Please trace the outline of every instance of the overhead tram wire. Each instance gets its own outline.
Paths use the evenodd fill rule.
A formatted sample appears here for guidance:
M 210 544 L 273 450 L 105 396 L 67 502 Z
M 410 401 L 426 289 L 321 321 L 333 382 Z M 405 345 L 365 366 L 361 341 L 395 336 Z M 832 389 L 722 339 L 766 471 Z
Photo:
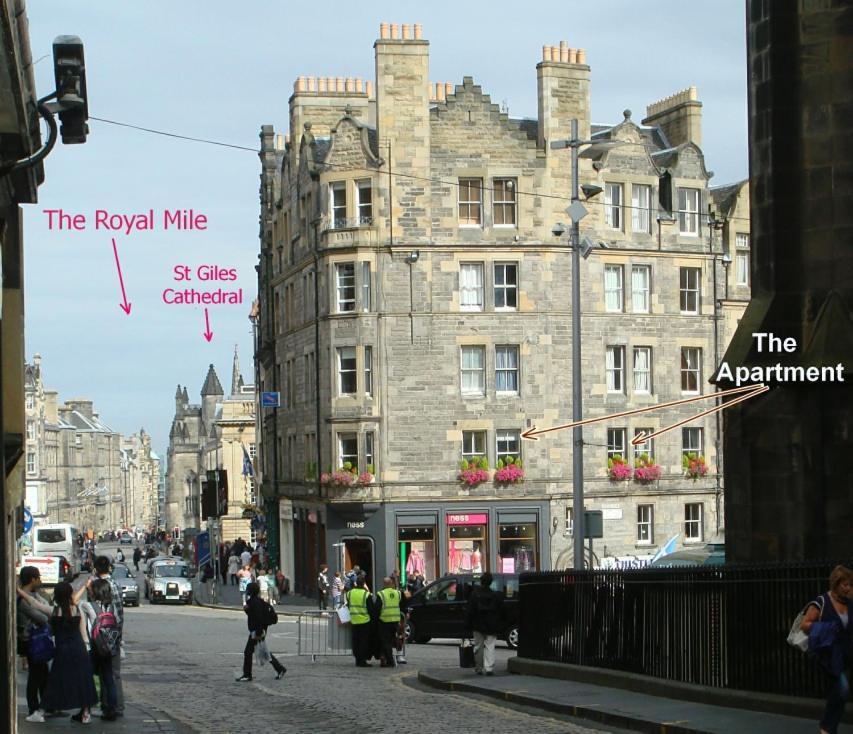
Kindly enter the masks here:
M 258 155 L 259 149 L 207 139 L 177 134 L 127 123 L 91 116 L 89 119 L 167 137 L 251 152 Z M 442 185 L 460 187 L 459 182 L 439 179 L 392 171 L 389 175 L 402 178 Z M 516 189 L 516 196 L 534 196 L 542 198 L 570 202 L 572 197 L 545 193 L 524 191 Z M 363 167 L 354 167 L 341 164 L 333 164 L 322 161 L 314 160 L 313 163 L 334 169 L 338 168 L 344 170 L 358 170 L 372 173 L 375 169 Z M 636 209 L 643 211 L 649 211 L 649 209 L 623 203 L 619 205 L 621 210 L 630 211 Z M 606 202 L 598 200 L 586 200 L 586 205 L 609 206 Z M 710 214 L 695 212 L 696 216 L 701 218 L 706 225 L 711 219 Z M 739 221 L 750 222 L 749 218 L 745 217 L 731 216 L 726 221 Z M 483 185 L 479 190 L 486 191 L 495 191 L 494 187 Z M 639 146 L 643 144 L 634 143 Z

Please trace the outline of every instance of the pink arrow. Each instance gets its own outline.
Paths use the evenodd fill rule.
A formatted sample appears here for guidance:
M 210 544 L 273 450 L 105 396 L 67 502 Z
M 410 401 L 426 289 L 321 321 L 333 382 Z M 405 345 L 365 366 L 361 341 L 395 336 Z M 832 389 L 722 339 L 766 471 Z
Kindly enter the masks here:
M 205 338 L 209 343 L 213 337 L 213 333 L 210 328 L 208 309 L 206 308 L 204 309 L 206 329 L 204 333 Z
M 117 250 L 117 246 L 115 238 L 112 238 L 112 243 L 118 274 L 123 299 L 123 303 L 119 304 L 120 308 L 129 316 L 131 312 L 131 303 L 128 302 L 127 298 L 118 254 Z

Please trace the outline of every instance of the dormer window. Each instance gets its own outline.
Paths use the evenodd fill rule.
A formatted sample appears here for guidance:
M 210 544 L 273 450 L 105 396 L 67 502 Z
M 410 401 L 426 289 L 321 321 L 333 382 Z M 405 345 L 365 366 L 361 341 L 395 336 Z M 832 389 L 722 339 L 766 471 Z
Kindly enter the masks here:
M 329 215 L 332 229 L 338 229 L 346 227 L 347 206 L 346 182 L 334 182 L 329 184 L 329 202 L 330 208 Z
M 686 236 L 699 236 L 699 190 L 691 188 L 678 188 L 677 193 L 678 212 L 679 234 Z
M 372 185 L 370 179 L 360 180 L 356 182 L 356 191 L 357 197 L 356 202 L 357 206 L 358 224 L 361 226 L 369 226 L 373 224 L 373 218 Z

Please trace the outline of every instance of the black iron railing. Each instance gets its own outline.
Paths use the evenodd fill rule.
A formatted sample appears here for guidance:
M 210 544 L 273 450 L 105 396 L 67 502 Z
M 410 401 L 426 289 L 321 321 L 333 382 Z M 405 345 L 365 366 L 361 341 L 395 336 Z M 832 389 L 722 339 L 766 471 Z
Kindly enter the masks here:
M 810 564 L 736 565 L 703 568 L 531 573 L 522 574 L 520 584 L 520 657 L 618 670 L 704 686 L 803 696 L 823 696 L 825 686 L 813 660 L 785 643 L 790 626 L 802 607 L 827 589 L 829 573 L 836 563 L 814 563 Z

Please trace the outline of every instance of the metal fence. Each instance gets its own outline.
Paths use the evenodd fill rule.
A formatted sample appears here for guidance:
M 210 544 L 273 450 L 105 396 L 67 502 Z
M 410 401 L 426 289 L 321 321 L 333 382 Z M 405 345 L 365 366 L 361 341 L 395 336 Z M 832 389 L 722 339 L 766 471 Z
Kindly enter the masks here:
M 312 661 L 321 656 L 351 655 L 351 632 L 349 624 L 343 625 L 339 623 L 337 614 L 332 611 L 328 612 L 323 612 L 316 610 L 311 610 L 300 613 L 297 621 L 298 633 L 298 655 L 311 655 Z
M 813 661 L 785 643 L 791 624 L 805 604 L 827 590 L 829 573 L 836 563 L 811 563 L 638 570 L 525 573 L 520 579 L 520 657 L 618 670 L 704 686 L 803 696 L 823 696 L 824 683 Z

